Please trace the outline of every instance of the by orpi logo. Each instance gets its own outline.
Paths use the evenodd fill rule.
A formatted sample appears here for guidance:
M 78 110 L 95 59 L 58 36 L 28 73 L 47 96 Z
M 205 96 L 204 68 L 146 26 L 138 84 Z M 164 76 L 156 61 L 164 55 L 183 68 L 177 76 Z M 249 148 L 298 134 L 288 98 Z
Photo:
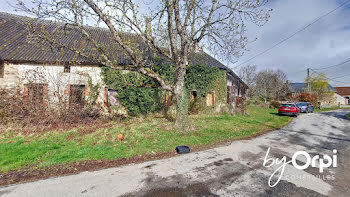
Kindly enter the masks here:
M 289 161 L 288 162 L 286 156 L 283 156 L 281 159 L 277 158 L 268 158 L 269 153 L 270 151 L 270 147 L 269 147 L 265 156 L 263 164 L 264 167 L 270 167 L 276 165 L 281 165 L 273 172 L 268 181 L 268 185 L 271 187 L 275 187 L 279 182 L 282 177 L 283 173 L 284 173 L 285 167 L 287 164 L 292 163 L 292 164 L 296 169 L 303 170 L 311 166 L 312 167 L 317 167 L 317 162 L 318 164 L 320 174 L 321 173 L 323 173 L 324 168 L 333 167 L 337 167 L 337 150 L 333 150 L 334 155 L 332 157 L 328 155 L 323 155 L 321 159 L 320 155 L 318 155 L 311 158 L 310 154 L 304 151 L 298 151 L 294 153 L 291 160 Z M 304 157 L 306 161 L 304 165 L 300 165 L 296 162 L 298 157 Z M 280 174 L 277 180 L 274 184 L 271 184 L 271 181 L 275 174 L 280 171 Z

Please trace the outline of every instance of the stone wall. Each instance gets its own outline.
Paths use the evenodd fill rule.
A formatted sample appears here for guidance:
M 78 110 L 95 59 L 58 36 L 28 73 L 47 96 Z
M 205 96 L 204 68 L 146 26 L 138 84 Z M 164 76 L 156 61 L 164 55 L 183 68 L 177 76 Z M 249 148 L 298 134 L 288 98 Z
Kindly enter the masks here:
M 103 105 L 105 96 L 105 86 L 101 77 L 101 69 L 99 66 L 91 65 L 73 65 L 68 68 L 69 72 L 65 72 L 65 65 L 45 64 L 47 65 L 35 64 L 19 64 L 5 63 L 4 73 L 4 77 L 0 79 L 0 88 L 20 88 L 21 92 L 23 93 L 27 84 L 46 84 L 48 89 L 47 100 L 49 104 L 54 105 L 63 100 L 66 101 L 69 99 L 69 85 L 83 85 L 86 87 L 85 96 L 89 96 L 90 93 L 89 80 L 93 86 L 98 85 L 100 88 L 97 103 Z
M 0 78 L 0 88 L 12 88 L 16 86 L 17 83 L 18 85 L 19 79 L 18 67 L 16 65 L 10 64 L 6 62 L 4 64 L 4 77 L 2 78 Z

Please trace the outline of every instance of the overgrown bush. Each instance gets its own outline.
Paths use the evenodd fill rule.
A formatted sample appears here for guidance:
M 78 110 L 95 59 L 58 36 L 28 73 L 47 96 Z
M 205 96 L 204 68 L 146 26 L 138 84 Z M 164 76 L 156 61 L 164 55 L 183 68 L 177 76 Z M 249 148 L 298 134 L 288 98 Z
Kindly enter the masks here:
M 256 97 L 252 97 L 246 100 L 248 106 L 249 105 L 259 105 L 261 103 L 261 99 L 260 99 Z
M 201 112 L 201 102 L 200 104 L 199 99 L 194 99 L 190 101 L 189 106 L 189 114 L 198 114 L 199 112 L 200 110 Z
M 276 109 L 277 107 L 278 109 L 281 104 L 280 102 L 276 101 L 271 101 L 270 104 L 270 108 L 275 108 Z
M 247 107 L 247 103 L 246 103 L 244 98 L 238 97 L 236 99 L 236 113 L 245 114 L 246 114 Z
M 317 96 L 312 94 L 306 93 L 302 93 L 297 97 L 298 99 L 298 101 L 303 102 L 311 102 L 315 107 L 317 106 L 318 108 Z
M 47 98 L 43 98 L 45 102 L 33 102 L 27 98 L 23 98 L 22 94 L 19 87 L 11 89 L 0 89 L 0 123 L 4 125 L 6 124 L 13 123 L 19 126 L 38 126 L 44 129 L 47 127 L 56 127 L 69 124 L 83 123 L 87 123 L 100 118 L 101 114 L 101 110 L 97 106 L 91 105 L 88 102 L 77 105 L 71 105 L 63 103 L 60 103 L 54 106 L 49 106 L 47 102 Z

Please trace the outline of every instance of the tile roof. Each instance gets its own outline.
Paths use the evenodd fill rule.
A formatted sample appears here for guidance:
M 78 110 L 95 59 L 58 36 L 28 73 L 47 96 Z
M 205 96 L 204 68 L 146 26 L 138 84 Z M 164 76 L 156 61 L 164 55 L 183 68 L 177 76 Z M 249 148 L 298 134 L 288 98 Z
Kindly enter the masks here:
M 96 64 L 101 64 L 92 58 L 87 58 L 67 49 L 58 49 L 47 43 L 34 41 L 29 38 L 29 27 L 26 23 L 33 22 L 32 18 L 0 12 L 0 60 L 6 61 L 19 62 L 50 63 L 67 63 Z M 34 23 L 39 27 L 42 27 L 52 35 L 52 38 L 61 43 L 78 48 L 88 55 L 97 55 L 97 52 L 93 50 L 94 46 L 87 38 L 83 36 L 79 28 L 62 23 L 45 20 L 39 20 Z M 131 60 L 117 44 L 110 43 L 113 39 L 109 30 L 105 28 L 92 27 L 86 26 L 83 28 L 100 44 L 104 47 L 110 57 L 119 64 L 132 64 Z M 225 70 L 246 85 L 233 71 L 208 54 L 203 52 L 194 53 L 189 56 L 189 62 L 193 64 L 199 64 L 213 66 Z M 124 32 L 120 32 L 122 39 L 130 41 L 132 43 L 138 43 L 133 46 L 144 52 L 143 57 L 145 61 L 152 59 L 153 55 L 139 37 L 135 34 Z M 66 32 L 64 35 L 62 31 Z
M 350 87 L 334 87 L 337 91 L 338 94 L 342 96 L 349 96 L 350 94 Z

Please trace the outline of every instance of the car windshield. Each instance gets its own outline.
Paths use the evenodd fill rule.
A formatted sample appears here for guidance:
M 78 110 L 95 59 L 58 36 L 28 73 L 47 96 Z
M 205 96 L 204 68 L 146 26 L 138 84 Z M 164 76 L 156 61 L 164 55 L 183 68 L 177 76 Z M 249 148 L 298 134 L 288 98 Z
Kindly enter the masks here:
M 283 104 L 280 106 L 287 107 L 295 107 L 294 104 Z
M 303 106 L 307 106 L 307 103 L 297 103 L 296 105 L 299 107 Z

